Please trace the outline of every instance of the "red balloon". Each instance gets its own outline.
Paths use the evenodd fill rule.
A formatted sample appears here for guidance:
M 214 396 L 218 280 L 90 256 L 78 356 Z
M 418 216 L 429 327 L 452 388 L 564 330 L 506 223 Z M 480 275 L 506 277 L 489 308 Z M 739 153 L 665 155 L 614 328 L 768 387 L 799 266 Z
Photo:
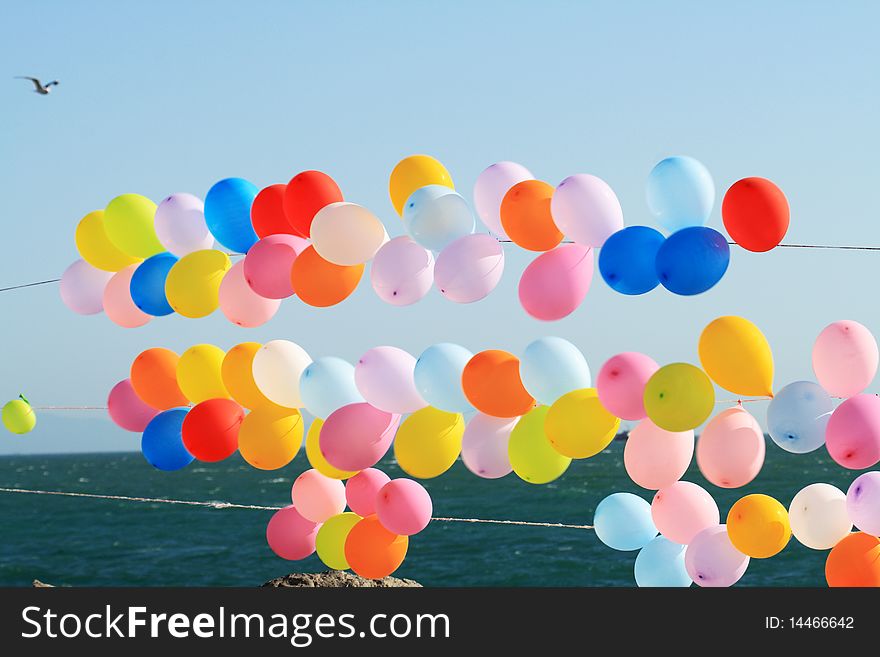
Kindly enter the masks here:
M 195 405 L 187 414 L 182 425 L 182 440 L 187 451 L 200 461 L 209 462 L 221 461 L 232 455 L 238 448 L 238 440 L 239 428 L 244 418 L 244 408 L 234 400 L 217 398 L 207 400 Z
M 275 184 L 261 190 L 254 199 L 251 208 L 251 221 L 255 232 L 261 238 L 274 234 L 296 234 L 287 220 L 283 206 L 284 196 L 286 188 L 286 184 Z
M 752 252 L 763 252 L 771 250 L 781 242 L 789 228 L 790 214 L 788 202 L 783 192 L 772 181 L 759 177 L 749 177 L 738 181 L 729 188 L 724 197 L 721 210 L 724 225 L 731 238 L 742 247 Z
M 333 179 L 323 172 L 311 170 L 302 172 L 293 177 L 286 187 L 283 202 L 283 207 L 286 218 L 294 233 L 306 238 L 310 237 L 310 227 L 315 214 L 327 204 L 344 201 L 341 190 Z

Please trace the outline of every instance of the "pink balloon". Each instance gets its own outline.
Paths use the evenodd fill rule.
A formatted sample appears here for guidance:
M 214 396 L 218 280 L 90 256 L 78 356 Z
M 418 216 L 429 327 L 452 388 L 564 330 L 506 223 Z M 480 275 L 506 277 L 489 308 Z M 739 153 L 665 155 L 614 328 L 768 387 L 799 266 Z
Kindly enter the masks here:
M 267 526 L 266 532 L 267 542 L 274 553 L 283 559 L 292 560 L 304 559 L 314 553 L 316 536 L 320 525 L 305 518 L 292 505 L 283 508 L 274 513 Z
M 244 261 L 238 261 L 226 273 L 219 287 L 219 305 L 222 312 L 230 321 L 239 326 L 250 328 L 262 325 L 274 316 L 281 304 L 280 299 L 265 298 L 256 293 L 247 283 L 244 272 Z
M 400 236 L 385 243 L 377 252 L 372 262 L 370 274 L 372 287 L 381 300 L 396 306 L 405 306 L 419 301 L 430 291 L 434 277 L 434 258 L 431 252 L 422 247 L 408 236 Z
M 258 295 L 267 299 L 281 299 L 289 297 L 294 294 L 290 273 L 296 257 L 309 246 L 309 242 L 301 237 L 287 234 L 273 234 L 261 239 L 250 248 L 244 260 L 244 275 L 248 285 Z
M 62 274 L 59 288 L 62 301 L 72 311 L 81 315 L 91 315 L 103 312 L 103 297 L 105 288 L 113 276 L 113 273 L 100 270 L 80 259 L 72 263 Z
M 373 468 L 367 468 L 350 478 L 345 485 L 345 494 L 348 505 L 352 511 L 363 518 L 376 513 L 376 500 L 380 489 L 390 481 L 390 477 L 380 470 Z
M 765 457 L 765 440 L 763 432 L 757 420 L 739 405 L 719 413 L 705 426 L 697 442 L 696 451 L 697 464 L 704 477 L 714 485 L 724 488 L 738 488 L 751 482 L 761 470 Z
M 716 525 L 704 529 L 694 537 L 685 552 L 685 567 L 688 574 L 695 583 L 703 587 L 730 587 L 740 579 L 747 569 L 750 559 L 735 549 L 730 540 L 725 525 Z
M 341 407 L 329 415 L 322 426 L 319 438 L 319 447 L 322 454 L 331 465 L 338 469 L 346 471 L 360 471 L 374 466 L 387 452 L 391 445 L 400 421 L 400 415 L 384 412 L 363 401 Z
M 851 469 L 863 469 L 872 467 L 880 461 L 880 398 L 871 394 L 859 394 L 845 401 L 833 411 L 826 427 L 826 447 L 832 459 L 844 467 Z
M 314 469 L 310 469 L 299 475 L 292 485 L 291 494 L 292 503 L 298 512 L 307 520 L 317 523 L 323 523 L 332 516 L 342 513 L 345 509 L 346 504 L 345 487 L 341 481 L 327 477 Z
M 416 360 L 411 354 L 399 348 L 388 346 L 380 346 L 369 350 L 360 358 L 355 367 L 355 383 L 364 400 L 381 411 L 400 414 L 411 413 L 428 405 L 418 392 L 414 380 L 414 371 Z
M 688 544 L 703 529 L 719 524 L 720 516 L 718 507 L 711 495 L 701 487 L 688 481 L 678 481 L 661 489 L 655 494 L 651 507 L 653 521 L 659 532 L 671 541 L 682 544 Z
M 502 277 L 504 266 L 504 254 L 502 246 L 494 237 L 486 234 L 472 234 L 457 239 L 450 244 L 438 255 L 434 269 L 434 281 L 441 294 L 448 299 L 457 303 L 471 303 L 485 298 L 497 285 Z
M 591 249 L 578 244 L 564 244 L 538 256 L 525 268 L 519 283 L 519 297 L 521 304 L 528 314 L 537 319 L 548 321 L 558 320 L 570 314 L 581 304 L 589 289 L 593 273 L 593 258 Z
M 833 322 L 823 330 L 815 341 L 812 354 L 813 368 L 819 383 L 830 395 L 846 398 L 851 397 L 865 390 L 873 380 L 878 368 L 878 345 L 870 331 L 860 323 L 849 320 Z
M 851 483 L 846 496 L 846 507 L 849 518 L 860 531 L 875 536 L 880 536 L 880 471 L 870 471 L 862 474 Z
M 139 263 L 135 263 L 115 273 L 105 287 L 103 297 L 104 311 L 113 322 L 124 328 L 134 328 L 142 326 L 150 321 L 153 317 L 145 313 L 137 307 L 131 297 L 130 288 L 131 279 Z
M 643 399 L 645 386 L 650 378 L 659 368 L 658 364 L 648 356 L 637 352 L 625 352 L 614 356 L 605 362 L 599 372 L 596 384 L 597 392 L 600 402 L 610 413 L 624 420 L 640 420 L 646 417 Z
M 482 478 L 493 479 L 503 477 L 512 472 L 508 450 L 509 436 L 520 418 L 497 418 L 480 413 L 476 413 L 466 426 L 462 440 L 462 461 L 471 472 Z
M 135 432 L 143 432 L 148 424 L 160 411 L 145 404 L 135 392 L 129 379 L 125 379 L 116 384 L 110 391 L 107 402 L 108 410 L 111 419 L 116 425 L 125 430 Z
M 391 532 L 395 534 L 408 536 L 416 534 L 426 528 L 431 519 L 433 508 L 431 497 L 425 488 L 415 480 L 400 478 L 391 481 L 383 486 L 376 499 L 376 510 L 380 523 Z
M 562 181 L 556 189 L 551 200 L 551 211 L 555 225 L 569 238 L 580 244 L 591 247 L 601 247 L 610 235 L 623 228 L 623 213 L 618 199 L 611 187 L 603 180 L 595 176 L 587 174 L 575 174 Z
M 502 225 L 500 215 L 500 207 L 504 196 L 511 187 L 520 182 L 534 179 L 533 174 L 523 166 L 517 163 L 508 161 L 502 161 L 489 166 L 478 176 L 474 186 L 473 194 L 475 210 L 483 223 L 492 233 L 502 239 L 509 239 Z
M 694 451 L 694 431 L 670 432 L 656 426 L 651 420 L 646 418 L 639 423 L 629 434 L 624 450 L 624 463 L 626 471 L 634 483 L 644 488 L 655 490 L 670 486 L 680 479 L 685 473 L 690 464 Z

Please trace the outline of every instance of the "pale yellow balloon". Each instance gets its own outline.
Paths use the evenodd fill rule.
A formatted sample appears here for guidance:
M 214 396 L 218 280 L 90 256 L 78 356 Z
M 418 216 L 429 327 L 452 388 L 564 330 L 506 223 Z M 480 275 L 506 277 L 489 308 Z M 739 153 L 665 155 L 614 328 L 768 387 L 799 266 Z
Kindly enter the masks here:
M 432 407 L 425 407 L 413 413 L 400 425 L 394 440 L 394 455 L 402 470 L 413 477 L 424 479 L 436 477 L 446 472 L 460 455 L 465 424 L 462 414 L 443 411 Z
M 572 391 L 562 396 L 552 404 L 547 414 L 544 427 L 546 435 L 551 445 L 556 451 L 565 456 L 578 459 L 591 457 L 601 452 L 612 442 L 620 426 L 620 419 L 614 416 L 603 407 L 594 388 L 586 388 Z
M 222 364 L 226 353 L 217 346 L 208 344 L 200 344 L 189 348 L 181 355 L 176 367 L 176 375 L 178 386 L 185 396 L 194 404 L 210 399 L 221 398 L 232 398 L 222 380 Z
M 699 339 L 698 352 L 702 367 L 712 380 L 721 387 L 735 394 L 742 395 L 765 396 L 772 395 L 774 368 L 772 351 L 763 333 L 750 321 L 738 316 L 724 316 L 716 319 L 706 326 Z
M 321 452 L 319 445 L 319 438 L 323 420 L 318 418 L 315 418 L 308 430 L 306 437 L 306 453 L 307 459 L 312 467 L 325 476 L 333 479 L 342 480 L 347 479 L 357 474 L 359 471 L 346 471 L 338 469 L 328 463 Z
M 139 259 L 147 258 L 165 250 L 155 233 L 154 220 L 157 205 L 142 195 L 129 193 L 118 196 L 111 200 L 105 208 L 104 223 L 106 234 L 112 244 L 126 254 Z
M 231 262 L 227 254 L 217 250 L 208 250 L 194 251 L 181 258 L 171 268 L 166 279 L 165 286 L 166 297 L 173 310 L 184 317 L 199 318 L 209 315 L 219 307 L 219 288 L 225 274 L 231 267 Z
M 77 226 L 75 233 L 75 243 L 81 258 L 94 267 L 105 271 L 116 272 L 140 261 L 140 258 L 134 257 L 127 254 L 113 244 L 107 235 L 104 224 L 104 210 L 98 210 L 89 213 L 82 218 Z
M 403 214 L 404 205 L 413 192 L 425 186 L 434 184 L 454 188 L 452 177 L 442 163 L 430 156 L 421 154 L 407 157 L 402 160 L 394 167 L 389 180 L 389 192 L 393 206 L 399 215 Z
M 281 408 L 274 405 L 256 408 L 245 417 L 239 428 L 239 450 L 244 460 L 254 467 L 263 470 L 277 470 L 287 465 L 295 458 L 302 444 L 304 431 L 302 416 L 298 410 Z

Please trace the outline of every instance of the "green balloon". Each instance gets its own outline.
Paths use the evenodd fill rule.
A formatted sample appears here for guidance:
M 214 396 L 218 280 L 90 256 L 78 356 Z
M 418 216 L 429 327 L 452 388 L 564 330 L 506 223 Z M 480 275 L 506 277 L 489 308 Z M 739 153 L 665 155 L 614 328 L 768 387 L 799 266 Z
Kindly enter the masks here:
M 8 402 L 2 409 L 2 421 L 7 430 L 15 434 L 26 434 L 33 430 L 36 425 L 36 415 L 30 405 L 25 401 L 21 399 L 17 399 Z
M 545 419 L 549 410 L 549 406 L 538 406 L 520 418 L 510 435 L 508 446 L 508 454 L 513 471 L 522 479 L 532 484 L 546 484 L 556 479 L 566 471 L 572 459 L 555 451 L 545 433 L 544 428 Z
M 348 570 L 349 565 L 345 557 L 345 543 L 350 530 L 363 518 L 352 512 L 345 512 L 331 517 L 322 524 L 316 535 L 316 550 L 319 557 L 324 564 L 333 570 Z
M 110 201 L 104 210 L 104 229 L 109 240 L 115 247 L 133 258 L 144 259 L 165 250 L 159 241 L 154 229 L 154 217 L 157 206 L 149 199 L 141 195 L 128 193 L 118 196 Z

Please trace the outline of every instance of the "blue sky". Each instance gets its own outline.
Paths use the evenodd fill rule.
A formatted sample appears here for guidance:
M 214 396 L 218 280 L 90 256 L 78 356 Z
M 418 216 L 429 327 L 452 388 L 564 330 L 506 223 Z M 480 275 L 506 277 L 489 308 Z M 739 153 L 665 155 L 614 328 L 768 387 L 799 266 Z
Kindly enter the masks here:
M 617 191 L 628 224 L 652 223 L 644 198 L 644 180 L 655 162 L 670 154 L 691 154 L 710 167 L 720 195 L 733 181 L 749 175 L 769 176 L 785 190 L 793 210 L 788 242 L 880 244 L 874 194 L 880 174 L 877 116 L 880 87 L 876 74 L 878 6 L 868 2 L 828 3 L 584 2 L 156 2 L 37 2 L 6 4 L 0 17 L 0 163 L 4 208 L 0 286 L 57 277 L 76 256 L 72 233 L 79 218 L 122 192 L 137 192 L 156 199 L 181 190 L 202 196 L 216 179 L 240 175 L 261 186 L 286 181 L 301 169 L 319 168 L 336 177 L 348 199 L 368 206 L 383 218 L 392 236 L 403 231 L 387 196 L 387 174 L 402 156 L 425 151 L 444 161 L 466 198 L 482 168 L 503 158 L 518 161 L 552 184 L 577 171 L 600 175 Z M 762 327 L 775 351 L 777 386 L 811 376 L 810 347 L 821 328 L 835 319 L 856 319 L 880 334 L 880 313 L 874 292 L 880 254 L 794 251 L 753 254 L 734 248 L 729 273 L 715 289 L 697 298 L 676 297 L 660 289 L 637 299 L 614 294 L 597 278 L 582 308 L 564 320 L 549 325 L 526 317 L 516 300 L 516 283 L 529 257 L 510 247 L 503 282 L 489 299 L 467 307 L 448 303 L 435 292 L 414 307 L 394 308 L 381 303 L 364 280 L 353 298 L 334 308 L 319 311 L 288 300 L 274 319 L 259 329 L 239 329 L 218 313 L 207 319 L 160 318 L 142 329 L 121 330 L 103 316 L 79 317 L 64 308 L 55 286 L 0 294 L 0 398 L 13 398 L 22 390 L 38 405 L 99 405 L 139 351 L 157 344 L 180 350 L 207 341 L 227 348 L 240 341 L 285 338 L 301 343 L 313 356 L 335 354 L 352 360 L 371 346 L 390 343 L 417 353 L 436 341 L 456 341 L 473 350 L 496 347 L 518 352 L 542 335 L 562 335 L 582 348 L 595 372 L 607 357 L 624 350 L 644 351 L 661 362 L 696 359 L 696 340 L 703 326 L 719 314 L 741 314 Z M 139 437 L 97 422 L 50 419 L 44 412 L 37 430 L 25 438 L 0 435 L 0 453 L 135 448 Z M 61 79 L 51 97 L 37 96 L 15 74 Z M 717 203 L 709 225 L 721 227 Z

